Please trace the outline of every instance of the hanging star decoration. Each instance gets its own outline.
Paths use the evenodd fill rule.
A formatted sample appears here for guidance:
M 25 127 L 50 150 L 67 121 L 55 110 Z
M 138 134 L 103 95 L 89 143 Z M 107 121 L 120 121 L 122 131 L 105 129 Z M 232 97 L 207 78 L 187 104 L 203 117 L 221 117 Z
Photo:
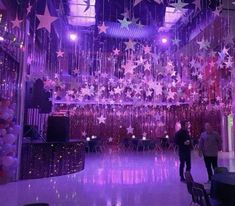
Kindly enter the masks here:
M 130 125 L 127 129 L 126 127 L 127 131 L 127 134 L 133 134 L 134 128 Z
M 85 138 L 87 134 L 84 130 L 82 133 L 83 138 L 84 136 Z
M 133 42 L 130 38 L 128 42 L 124 42 L 126 46 L 126 49 L 124 50 L 130 50 L 128 49 L 132 50 L 135 50 L 135 46 L 136 44 L 137 43 Z
M 201 9 L 201 0 L 195 0 L 192 4 L 196 5 L 195 6 L 195 10 L 199 9 L 200 11 Z
M 125 76 L 127 74 L 133 74 L 134 72 L 134 70 L 135 66 L 131 60 L 127 60 L 129 61 L 124 65 L 121 67 L 124 68 L 124 72 Z
M 27 11 L 27 15 L 31 12 L 32 6 L 31 7 L 30 3 L 28 3 Z
M 122 20 L 118 19 L 119 23 L 121 24 L 121 28 L 125 28 L 125 29 L 129 30 L 129 25 L 133 22 L 128 21 L 124 16 L 124 19 Z
M 101 123 L 105 124 L 106 119 L 102 114 L 101 116 L 97 118 L 100 125 Z
M 88 9 L 89 11 L 90 5 L 90 0 L 85 0 L 84 3 L 86 3 L 86 7 L 84 11 L 84 14 Z
M 48 8 L 47 3 L 44 11 L 44 14 L 42 15 L 36 14 L 38 15 L 36 15 L 39 20 L 39 24 L 37 28 L 38 29 L 45 28 L 50 34 L 51 30 L 51 24 L 59 18 L 51 16 Z
M 134 7 L 143 1 L 144 0 L 135 0 L 134 3 Z
M 176 38 L 172 40 L 172 44 L 178 47 L 179 47 L 179 44 L 180 40 Z
M 98 26 L 99 32 L 99 34 L 104 33 L 106 33 L 108 28 L 103 21 L 102 25 Z
M 216 7 L 216 9 L 212 12 L 214 16 L 220 16 L 221 12 L 222 12 L 222 8 L 218 7 Z
M 178 2 L 176 3 L 169 4 L 176 9 L 174 9 L 174 12 L 181 11 L 182 12 L 184 7 L 188 5 L 188 3 L 183 3 L 182 0 L 178 0 Z
M 144 47 L 144 53 L 147 54 L 151 54 L 151 47 L 147 45 L 145 46 Z
M 206 40 L 203 38 L 201 41 L 197 41 L 197 44 L 199 44 L 200 48 L 199 47 L 200 50 L 205 49 L 206 50 L 210 47 L 210 43 Z
M 64 52 L 60 50 L 56 52 L 57 54 L 57 59 L 59 57 L 63 57 L 64 56 Z
M 12 25 L 12 28 L 16 28 L 14 27 L 20 28 L 20 24 L 24 21 L 23 20 L 19 20 L 18 16 L 16 14 L 16 17 L 14 21 L 11 21 Z
M 154 2 L 156 2 L 158 4 L 162 4 L 163 2 L 163 0 L 154 0 Z
M 118 54 L 119 56 L 120 50 L 118 50 L 117 48 L 113 50 L 113 54 L 117 56 Z

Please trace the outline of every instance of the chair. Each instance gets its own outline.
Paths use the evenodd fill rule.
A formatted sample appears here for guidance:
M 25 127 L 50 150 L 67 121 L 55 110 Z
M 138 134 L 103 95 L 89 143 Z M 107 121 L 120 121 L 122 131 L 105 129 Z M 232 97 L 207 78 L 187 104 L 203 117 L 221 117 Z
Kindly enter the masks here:
M 192 196 L 192 200 L 190 204 L 191 206 L 194 202 L 193 195 L 192 193 L 192 189 L 194 182 L 193 178 L 190 172 L 188 171 L 186 171 L 185 174 L 185 178 L 187 186 L 188 193 Z
M 220 202 L 215 199 L 209 197 L 206 193 L 206 191 L 203 185 L 195 182 L 193 185 L 192 190 L 192 192 L 194 203 L 198 204 L 200 206 L 223 206 L 221 202 Z
M 227 173 L 229 172 L 228 169 L 229 168 L 223 167 L 217 167 L 216 169 L 215 167 L 214 174 Z

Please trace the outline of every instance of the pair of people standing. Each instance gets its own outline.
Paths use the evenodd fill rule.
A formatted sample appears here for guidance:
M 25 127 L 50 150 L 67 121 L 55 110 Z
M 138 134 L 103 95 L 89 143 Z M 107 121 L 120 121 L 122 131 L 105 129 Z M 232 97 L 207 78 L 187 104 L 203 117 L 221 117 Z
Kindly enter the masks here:
M 208 176 L 208 180 L 210 181 L 213 174 L 212 167 L 213 171 L 218 165 L 218 151 L 221 150 L 221 140 L 217 132 L 213 131 L 212 127 L 211 127 L 210 123 L 206 123 L 205 126 L 205 132 L 202 133 L 200 137 L 199 144 L 199 154 L 200 156 L 204 155 L 204 160 L 207 170 Z M 179 172 L 180 176 L 180 180 L 184 182 L 185 181 L 184 174 L 184 169 L 186 163 L 186 171 L 190 171 L 191 169 L 191 153 L 192 145 L 189 134 L 186 127 L 186 123 L 185 122 L 181 122 L 181 128 L 175 135 L 175 143 L 178 145 L 180 164 Z

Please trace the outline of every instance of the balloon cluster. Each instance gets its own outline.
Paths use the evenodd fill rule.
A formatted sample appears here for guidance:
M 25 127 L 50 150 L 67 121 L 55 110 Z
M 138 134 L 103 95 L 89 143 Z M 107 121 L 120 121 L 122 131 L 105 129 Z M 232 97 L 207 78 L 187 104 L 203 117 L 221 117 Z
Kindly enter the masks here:
M 10 100 L 1 97 L 0 102 L 0 177 L 14 178 L 17 166 L 17 162 L 18 162 L 16 157 L 17 149 L 17 138 L 19 134 L 20 130 L 20 126 L 15 124 L 14 118 L 15 114 L 14 109 L 15 105 L 10 103 Z

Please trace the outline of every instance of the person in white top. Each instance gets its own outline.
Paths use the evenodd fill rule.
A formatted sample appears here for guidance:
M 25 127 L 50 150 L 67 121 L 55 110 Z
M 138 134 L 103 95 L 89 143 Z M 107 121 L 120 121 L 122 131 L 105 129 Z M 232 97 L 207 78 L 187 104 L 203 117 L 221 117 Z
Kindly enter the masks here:
M 209 122 L 205 123 L 205 132 L 202 133 L 200 137 L 199 144 L 199 155 L 204 157 L 205 167 L 206 165 L 208 176 L 208 180 L 210 181 L 213 174 L 212 167 L 213 169 L 214 170 L 217 166 L 218 168 L 218 153 L 221 149 L 221 139 L 218 133 L 213 130 L 210 124 Z

